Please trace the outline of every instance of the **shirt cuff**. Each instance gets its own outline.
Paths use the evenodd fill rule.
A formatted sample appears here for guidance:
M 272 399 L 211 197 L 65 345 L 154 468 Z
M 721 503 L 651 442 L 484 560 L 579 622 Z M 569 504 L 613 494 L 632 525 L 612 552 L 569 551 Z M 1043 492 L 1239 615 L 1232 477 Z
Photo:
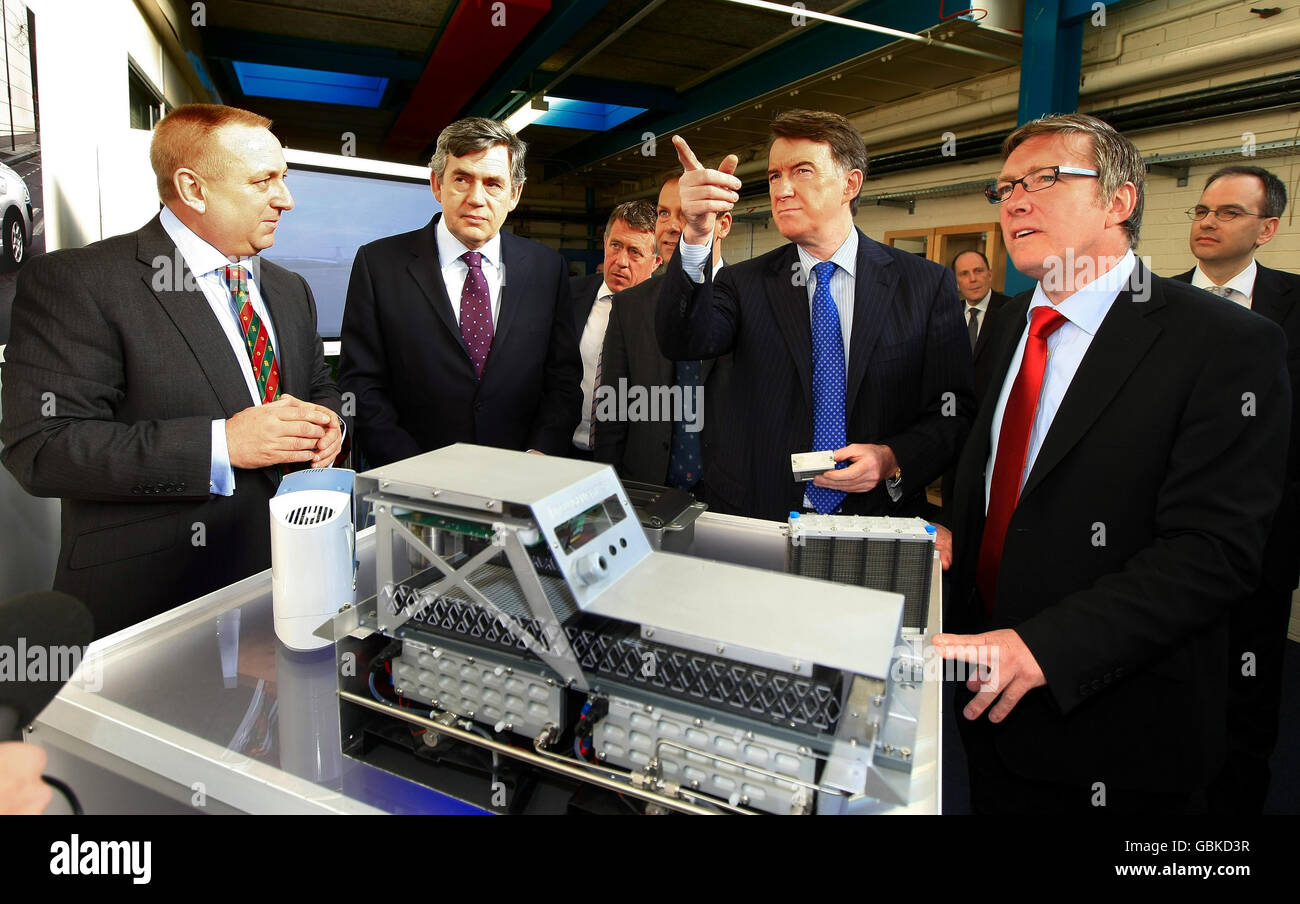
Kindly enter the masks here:
M 230 463 L 225 429 L 226 419 L 212 420 L 211 436 L 210 494 L 224 496 L 232 496 L 235 488 L 233 469 Z
M 893 502 L 897 502 L 901 501 L 903 495 L 901 487 L 902 477 L 895 478 L 886 478 L 885 485 L 888 494 Z
M 693 245 L 687 242 L 684 234 L 679 241 L 679 251 L 683 268 L 689 278 L 696 284 L 704 284 L 704 268 L 712 253 L 713 238 L 710 237 L 709 241 L 702 245 Z

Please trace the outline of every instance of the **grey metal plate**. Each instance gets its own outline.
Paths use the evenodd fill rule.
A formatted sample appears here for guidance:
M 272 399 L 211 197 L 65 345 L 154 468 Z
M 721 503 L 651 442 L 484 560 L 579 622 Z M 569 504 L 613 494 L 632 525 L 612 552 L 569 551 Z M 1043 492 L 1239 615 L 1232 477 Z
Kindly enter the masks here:
M 378 482 L 391 481 L 394 485 L 449 490 L 460 496 L 475 496 L 525 505 L 532 505 L 566 490 L 574 483 L 611 468 L 607 465 L 551 456 L 539 456 L 521 452 L 460 443 L 364 472 L 361 476 Z
M 830 583 L 656 551 L 586 607 L 589 612 L 670 631 L 690 634 L 874 677 L 887 677 L 904 601 L 901 595 Z

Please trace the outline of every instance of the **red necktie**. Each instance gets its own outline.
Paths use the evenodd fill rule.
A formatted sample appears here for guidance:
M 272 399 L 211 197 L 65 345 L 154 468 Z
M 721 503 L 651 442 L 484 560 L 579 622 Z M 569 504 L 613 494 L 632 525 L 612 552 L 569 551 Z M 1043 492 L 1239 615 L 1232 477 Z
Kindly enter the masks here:
M 246 272 L 241 265 L 225 266 L 223 276 L 236 309 L 255 381 L 263 404 L 274 402 L 280 395 L 280 374 L 269 332 L 258 317 L 251 303 Z
M 989 502 L 977 567 L 977 582 L 987 614 L 992 614 L 997 586 L 999 565 L 1008 526 L 1017 503 L 1027 458 L 1030 436 L 1039 401 L 1047 358 L 1047 340 L 1067 319 L 1052 306 L 1041 306 L 1033 310 L 1022 362 L 1004 409 L 989 496 Z

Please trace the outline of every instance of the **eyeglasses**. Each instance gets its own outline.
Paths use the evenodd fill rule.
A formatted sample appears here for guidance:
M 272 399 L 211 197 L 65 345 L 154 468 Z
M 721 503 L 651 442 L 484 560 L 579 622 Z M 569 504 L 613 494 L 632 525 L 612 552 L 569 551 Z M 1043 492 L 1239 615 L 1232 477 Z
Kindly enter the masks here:
M 1256 214 L 1233 207 L 1210 208 L 1202 205 L 1197 205 L 1185 211 L 1190 220 L 1199 221 L 1205 219 L 1209 214 L 1213 213 L 1219 222 L 1230 222 L 1240 216 L 1247 216 L 1261 218 L 1270 218 L 1264 214 Z
M 1010 197 L 1017 184 L 1023 185 L 1027 193 L 1045 190 L 1055 184 L 1061 174 L 1065 174 L 1098 177 L 1099 173 L 1095 170 L 1059 165 L 1036 170 L 1020 179 L 994 183 L 985 189 L 985 195 L 991 205 L 1001 203 Z

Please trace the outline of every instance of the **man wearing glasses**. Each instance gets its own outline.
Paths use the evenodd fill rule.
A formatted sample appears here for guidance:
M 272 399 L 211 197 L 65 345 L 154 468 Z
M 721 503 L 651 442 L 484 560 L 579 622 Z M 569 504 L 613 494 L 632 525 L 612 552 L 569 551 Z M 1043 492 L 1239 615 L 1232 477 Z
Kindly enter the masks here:
M 1002 171 L 991 190 L 1012 262 L 1039 285 L 1010 302 L 988 328 L 992 380 L 957 467 L 953 506 L 954 560 L 948 626 L 959 633 L 934 637 L 940 655 L 979 667 L 959 692 L 959 722 L 969 762 L 972 806 L 978 812 L 1186 812 L 1204 809 L 1204 788 L 1224 758 L 1228 612 L 1257 584 L 1267 530 L 1282 491 L 1291 391 L 1285 368 L 1285 340 L 1276 325 L 1188 286 L 1153 276 L 1134 256 L 1142 218 L 1145 165 L 1137 147 L 1099 119 L 1073 114 L 1048 116 L 1020 127 L 1004 142 Z
M 1271 778 L 1268 759 L 1277 741 L 1283 662 L 1292 594 L 1300 577 L 1300 409 L 1293 408 L 1286 489 L 1265 548 L 1263 574 L 1258 590 L 1234 610 L 1230 621 L 1228 762 L 1210 788 L 1210 810 L 1227 813 L 1261 813 Z M 1192 221 L 1189 243 L 1198 265 L 1176 278 L 1248 308 L 1280 325 L 1286 335 L 1294 407 L 1300 391 L 1300 276 L 1260 266 L 1254 259 L 1256 250 L 1275 237 L 1287 199 L 1285 186 L 1277 176 L 1261 167 L 1234 165 L 1219 169 L 1208 178 L 1198 204 L 1186 212 Z

